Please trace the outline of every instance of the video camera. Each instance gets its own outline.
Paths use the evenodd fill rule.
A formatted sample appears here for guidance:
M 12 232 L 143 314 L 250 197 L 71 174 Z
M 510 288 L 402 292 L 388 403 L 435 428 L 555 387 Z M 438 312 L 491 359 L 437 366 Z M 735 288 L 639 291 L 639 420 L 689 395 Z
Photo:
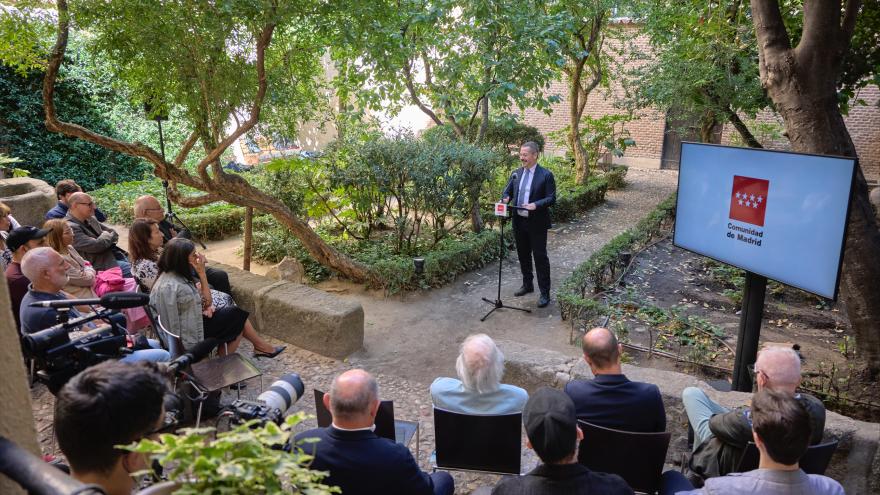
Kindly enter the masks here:
M 46 384 L 52 394 L 56 393 L 70 378 L 90 366 L 109 359 L 116 359 L 127 353 L 128 339 L 125 329 L 114 323 L 111 317 L 117 314 L 117 309 L 129 308 L 148 304 L 150 298 L 143 294 L 131 292 L 114 292 L 97 299 L 67 299 L 30 303 L 31 307 L 67 309 L 77 306 L 90 306 L 99 305 L 104 307 L 96 311 L 30 334 L 22 336 L 22 348 L 27 357 L 36 361 L 41 368 L 36 377 Z M 69 333 L 83 325 L 98 319 L 107 319 L 112 322 L 108 328 L 90 332 L 82 337 L 71 341 Z M 66 315 L 66 312 L 59 311 L 59 315 Z

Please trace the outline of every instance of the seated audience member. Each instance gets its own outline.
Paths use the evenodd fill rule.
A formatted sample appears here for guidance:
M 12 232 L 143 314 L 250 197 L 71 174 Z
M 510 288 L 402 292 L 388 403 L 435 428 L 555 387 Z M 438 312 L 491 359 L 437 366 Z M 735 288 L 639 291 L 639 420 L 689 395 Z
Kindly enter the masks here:
M 206 280 L 204 255 L 196 252 L 194 243 L 186 239 L 175 238 L 167 244 L 158 260 L 158 277 L 151 288 L 150 299 L 158 314 L 165 329 L 179 336 L 187 349 L 206 338 L 213 338 L 228 345 L 218 347 L 218 353 L 235 352 L 243 336 L 254 345 L 254 356 L 273 358 L 285 350 L 286 346 L 274 347 L 259 336 L 248 319 L 248 312 L 238 307 L 228 294 L 211 290 Z M 135 237 L 142 239 L 142 227 L 137 227 Z M 192 277 L 193 268 L 199 277 L 198 281 Z M 147 223 L 151 230 L 156 225 Z
M 688 387 L 683 392 L 682 397 L 684 406 L 695 435 L 694 450 L 686 470 L 689 479 L 699 487 L 706 478 L 722 476 L 735 471 L 747 443 L 752 440 L 750 417 L 751 412 L 748 407 L 730 410 L 710 400 L 703 391 L 695 387 Z M 825 420 L 825 409 L 821 401 L 811 395 L 795 393 L 801 379 L 801 365 L 799 355 L 789 347 L 767 347 L 759 353 L 754 367 L 758 391 L 767 389 L 787 394 L 800 402 L 809 414 L 812 427 L 809 445 L 819 443 L 823 436 Z
M 74 298 L 98 298 L 93 289 L 96 277 L 96 270 L 76 252 L 72 245 L 73 241 L 73 231 L 66 221 L 62 219 L 53 219 L 45 222 L 44 228 L 50 232 L 46 237 L 46 243 L 64 258 L 69 266 L 67 273 L 69 280 L 63 290 Z
M 135 202 L 134 211 L 135 218 L 148 218 L 157 222 L 160 231 L 163 237 L 163 244 L 175 237 L 183 237 L 191 240 L 191 234 L 185 230 L 178 231 L 175 227 L 166 217 L 165 211 L 158 199 L 150 195 L 139 196 Z M 208 282 L 212 288 L 228 294 L 232 294 L 228 276 L 225 271 L 208 267 L 206 267 L 206 273 Z
M 21 328 L 22 333 L 27 334 L 33 333 L 55 325 L 57 321 L 58 312 L 55 308 L 47 307 L 30 307 L 30 303 L 48 301 L 63 300 L 67 297 L 60 291 L 67 283 L 67 276 L 68 264 L 59 254 L 49 247 L 40 247 L 27 252 L 22 261 L 22 271 L 31 281 L 30 289 L 22 300 L 20 312 Z M 147 344 L 150 348 L 136 350 L 122 357 L 123 362 L 150 361 L 158 362 L 170 360 L 170 354 L 161 348 L 160 343 L 154 340 L 147 339 Z M 72 308 L 69 314 L 70 319 L 82 316 L 77 310 Z
M 164 416 L 163 399 L 167 386 L 166 380 L 155 366 L 147 363 L 129 364 L 112 361 L 105 361 L 89 368 L 76 375 L 61 388 L 55 400 L 54 428 L 58 444 L 71 468 L 71 476 L 82 483 L 99 485 L 107 495 L 130 495 L 137 487 L 132 473 L 146 469 L 151 461 L 142 454 L 120 449 L 117 445 L 126 445 L 151 436 L 163 425 Z
M 71 195 L 78 192 L 82 192 L 82 188 L 71 179 L 65 179 L 58 182 L 55 187 L 56 195 L 58 201 L 56 205 L 45 214 L 45 220 L 56 219 L 64 219 L 69 209 L 69 199 Z M 99 222 L 105 222 L 106 218 L 105 214 L 96 208 L 94 215 Z
M 434 406 L 440 409 L 467 414 L 497 415 L 521 412 L 528 398 L 528 394 L 524 389 L 511 385 L 500 383 L 504 369 L 504 356 L 490 337 L 484 334 L 475 334 L 467 337 L 461 346 L 459 355 L 456 361 L 456 369 L 459 379 L 445 377 L 437 378 L 432 384 L 430 389 Z
M 384 494 L 408 494 L 413 495 L 450 494 L 454 493 L 454 481 L 448 473 L 440 471 L 430 474 L 421 471 L 411 453 L 406 447 L 388 439 L 378 437 L 373 431 L 375 418 L 380 404 L 377 381 L 364 370 L 355 369 L 343 373 L 335 378 L 329 392 L 324 397 L 324 404 L 331 412 L 333 420 L 331 427 L 313 429 L 296 435 L 294 445 L 315 458 L 309 468 L 329 472 L 329 476 L 322 481 L 327 485 L 339 486 L 344 494 L 351 495 Z M 302 442 L 305 439 L 319 439 L 314 443 Z
M 666 428 L 666 419 L 664 405 L 657 385 L 631 381 L 622 373 L 620 358 L 622 350 L 614 334 L 607 329 L 601 327 L 592 329 L 583 336 L 584 358 L 595 377 L 591 380 L 575 380 L 567 383 L 564 390 L 572 399 L 576 407 L 578 419 L 603 427 L 632 432 L 664 432 Z
M 6 268 L 12 261 L 12 252 L 7 246 L 6 241 L 11 229 L 11 223 L 9 216 L 11 210 L 8 206 L 1 202 L 0 203 L 0 269 L 5 272 Z
M 825 476 L 804 473 L 799 467 L 799 459 L 806 453 L 811 435 L 812 418 L 801 402 L 788 393 L 774 391 L 766 388 L 755 393 L 751 402 L 750 416 L 753 440 L 759 450 L 760 458 L 758 469 L 744 473 L 732 473 L 724 476 L 707 479 L 703 488 L 696 491 L 681 473 L 672 470 L 663 474 L 663 495 L 673 493 L 694 495 L 705 494 L 755 494 L 844 495 L 844 490 L 838 482 Z
M 564 392 L 544 386 L 530 397 L 523 412 L 523 420 L 528 440 L 528 447 L 535 451 L 542 463 L 525 476 L 505 476 L 492 490 L 492 495 L 591 494 L 632 494 L 633 491 L 619 475 L 593 472 L 577 461 L 579 443 L 584 437 L 582 430 L 578 427 L 574 403 Z
M 73 230 L 74 237 L 73 246 L 81 256 L 91 263 L 94 269 L 98 271 L 108 270 L 117 266 L 121 269 L 124 278 L 131 278 L 130 266 L 126 259 L 128 254 L 116 246 L 119 236 L 115 230 L 98 221 L 94 215 L 96 205 L 92 197 L 85 193 L 77 192 L 70 195 L 69 200 L 69 209 L 65 219 Z
M 30 282 L 21 270 L 21 262 L 25 254 L 30 250 L 44 245 L 45 238 L 49 231 L 29 226 L 13 229 L 6 240 L 6 245 L 12 252 L 12 260 L 5 269 L 5 274 L 9 289 L 13 312 L 18 328 L 21 329 L 19 317 L 22 300 L 27 293 Z

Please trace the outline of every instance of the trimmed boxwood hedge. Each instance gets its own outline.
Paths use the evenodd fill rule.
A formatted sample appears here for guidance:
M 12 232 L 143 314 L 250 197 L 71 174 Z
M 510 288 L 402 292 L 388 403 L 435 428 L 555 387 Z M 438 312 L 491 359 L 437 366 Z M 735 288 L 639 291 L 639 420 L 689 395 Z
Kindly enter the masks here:
M 562 283 L 557 293 L 562 319 L 582 320 L 605 314 L 605 306 L 588 296 L 588 291 L 593 293 L 600 292 L 606 284 L 614 280 L 620 267 L 619 255 L 623 251 L 634 251 L 647 245 L 654 240 L 667 233 L 674 218 L 676 207 L 676 194 L 673 194 L 661 203 L 634 227 L 627 230 L 614 238 L 573 271 L 571 275 Z

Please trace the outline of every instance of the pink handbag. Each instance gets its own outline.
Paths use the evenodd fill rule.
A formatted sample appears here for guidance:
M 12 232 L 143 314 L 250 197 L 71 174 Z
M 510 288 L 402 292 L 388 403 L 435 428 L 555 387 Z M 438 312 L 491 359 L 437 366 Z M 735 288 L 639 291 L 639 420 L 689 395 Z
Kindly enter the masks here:
M 96 294 L 100 297 L 109 292 L 124 291 L 130 291 L 134 292 L 138 291 L 138 284 L 134 278 L 123 278 L 121 270 L 118 266 L 108 270 L 102 271 L 97 273 L 94 290 Z M 145 310 L 141 307 L 122 309 L 127 321 L 126 329 L 129 334 L 137 333 L 141 329 L 149 326 L 150 322 Z

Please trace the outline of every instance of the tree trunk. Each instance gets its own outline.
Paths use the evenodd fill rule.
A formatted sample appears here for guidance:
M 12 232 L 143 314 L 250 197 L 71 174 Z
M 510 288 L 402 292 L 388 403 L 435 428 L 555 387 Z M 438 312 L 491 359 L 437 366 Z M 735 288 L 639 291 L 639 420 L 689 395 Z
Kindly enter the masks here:
M 856 151 L 838 107 L 836 86 L 842 58 L 848 49 L 860 2 L 856 0 L 846 1 L 843 19 L 841 21 L 841 3 L 827 0 L 804 3 L 804 28 L 799 45 L 792 50 L 777 2 L 752 0 L 751 4 L 759 45 L 759 69 L 762 83 L 783 119 L 793 150 L 801 152 L 856 157 Z M 866 359 L 871 376 L 876 379 L 880 370 L 880 293 L 877 287 L 880 276 L 880 234 L 868 197 L 867 185 L 862 171 L 858 169 L 852 192 L 841 285 L 841 295 L 862 357 Z
M 582 106 L 580 88 L 582 73 L 581 67 L 575 67 L 570 76 L 569 111 L 569 116 L 570 120 L 569 127 L 568 143 L 573 155 L 575 171 L 575 180 L 577 184 L 585 184 L 589 178 L 590 166 L 586 150 L 584 148 L 580 134 L 580 121 L 582 114 L 581 110 Z
M 382 282 L 377 275 L 365 266 L 346 257 L 324 241 L 303 221 L 297 217 L 279 200 L 256 188 L 239 176 L 224 173 L 216 161 L 225 149 L 236 139 L 255 126 L 259 118 L 262 101 L 265 95 L 267 82 L 263 65 L 265 49 L 271 41 L 274 24 L 263 27 L 256 49 L 258 85 L 256 97 L 250 111 L 250 118 L 244 122 L 231 134 L 218 143 L 216 137 L 206 135 L 207 124 L 192 134 L 177 157 L 171 162 L 167 161 L 154 150 L 140 143 L 124 142 L 98 133 L 78 125 L 59 120 L 56 111 L 54 97 L 56 80 L 67 46 L 69 30 L 69 16 L 66 0 L 57 0 L 58 28 L 55 46 L 52 51 L 43 81 L 43 103 L 47 130 L 91 142 L 111 150 L 142 158 L 152 163 L 156 177 L 172 182 L 172 200 L 185 206 L 201 205 L 222 200 L 239 206 L 250 207 L 271 214 L 298 238 L 316 261 L 355 281 L 378 285 Z M 195 143 L 198 135 L 206 136 L 205 141 L 218 144 L 206 147 L 206 157 L 199 165 L 198 176 L 194 176 L 181 166 L 188 152 Z M 177 182 L 207 193 L 197 198 L 180 198 L 176 191 Z M 213 164 L 213 175 L 208 173 L 208 165 Z

